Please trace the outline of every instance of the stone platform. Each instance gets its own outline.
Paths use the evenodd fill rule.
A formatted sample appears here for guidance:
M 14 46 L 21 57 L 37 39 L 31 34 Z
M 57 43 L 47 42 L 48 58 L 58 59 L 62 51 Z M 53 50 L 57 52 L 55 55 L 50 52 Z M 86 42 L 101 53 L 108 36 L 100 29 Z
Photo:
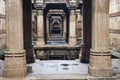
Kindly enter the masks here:
M 34 46 L 34 50 L 35 52 L 36 58 L 42 60 L 50 60 L 51 55 L 53 57 L 59 57 L 57 58 L 61 57 L 61 60 L 72 60 L 80 58 L 79 57 L 81 46 L 76 46 L 78 45 L 74 46 L 70 46 L 65 44 L 66 45 L 61 45 L 63 44 L 59 45 L 55 44 L 57 45 L 46 45 L 42 47 Z

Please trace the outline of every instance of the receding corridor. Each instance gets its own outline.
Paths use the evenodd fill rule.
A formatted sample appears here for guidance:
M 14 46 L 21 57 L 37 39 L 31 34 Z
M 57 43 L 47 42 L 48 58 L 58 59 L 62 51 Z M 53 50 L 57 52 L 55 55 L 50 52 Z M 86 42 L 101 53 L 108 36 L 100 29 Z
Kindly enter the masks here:
M 115 80 L 120 79 L 120 39 L 120 29 L 119 25 L 120 21 L 120 0 L 0 0 L 0 80 L 55 80 L 85 80 Z

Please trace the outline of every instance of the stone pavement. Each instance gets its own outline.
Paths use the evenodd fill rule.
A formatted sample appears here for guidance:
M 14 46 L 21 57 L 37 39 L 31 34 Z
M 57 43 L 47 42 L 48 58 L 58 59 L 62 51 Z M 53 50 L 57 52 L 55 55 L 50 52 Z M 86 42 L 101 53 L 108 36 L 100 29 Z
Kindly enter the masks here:
M 69 80 L 99 80 L 97 79 L 93 79 L 92 77 L 88 75 L 88 64 L 85 64 L 81 63 L 77 60 L 48 60 L 44 61 L 36 60 L 36 62 L 32 64 L 28 64 L 27 67 L 28 65 L 28 73 L 26 77 L 27 78 L 22 79 L 24 78 L 20 79 L 22 78 L 18 79 L 19 78 L 15 79 L 6 79 L 2 78 L 2 74 L 3 66 L 4 62 L 2 61 L 0 61 L 0 73 L 1 77 L 0 80 L 54 80 L 52 79 L 57 80 L 62 80 L 60 79 Z M 112 59 L 112 65 L 114 74 L 117 74 L 115 75 L 119 78 L 118 80 L 120 80 L 120 60 L 118 59 Z M 117 79 L 99 79 L 100 80 L 115 80 Z

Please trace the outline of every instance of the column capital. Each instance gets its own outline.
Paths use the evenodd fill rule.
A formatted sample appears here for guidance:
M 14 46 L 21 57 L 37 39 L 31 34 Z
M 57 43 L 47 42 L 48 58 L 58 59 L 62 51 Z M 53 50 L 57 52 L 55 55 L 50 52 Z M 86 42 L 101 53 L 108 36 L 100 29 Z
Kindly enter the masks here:
M 79 13 L 80 13 L 81 10 L 80 9 L 76 9 L 76 12 Z
M 71 9 L 70 12 L 70 14 L 76 14 L 76 13 L 75 9 Z
M 77 15 L 80 15 L 81 11 L 80 9 L 77 9 L 76 12 Z
M 37 10 L 37 15 L 43 15 L 43 10 Z

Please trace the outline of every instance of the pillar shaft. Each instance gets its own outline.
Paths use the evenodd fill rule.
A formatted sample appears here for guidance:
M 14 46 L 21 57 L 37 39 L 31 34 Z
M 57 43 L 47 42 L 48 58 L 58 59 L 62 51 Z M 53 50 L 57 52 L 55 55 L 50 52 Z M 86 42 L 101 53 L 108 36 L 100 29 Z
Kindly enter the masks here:
M 46 33 L 47 36 L 47 41 L 50 37 L 49 30 L 49 16 L 46 16 L 46 28 L 47 32 L 46 30 L 47 34 Z
M 6 0 L 6 26 L 7 42 L 7 48 L 5 54 L 5 60 L 4 67 L 3 76 L 7 78 L 22 77 L 24 77 L 26 74 L 26 63 L 25 52 L 23 48 L 23 23 L 22 19 L 23 21 L 22 5 L 22 0 Z
M 36 39 L 37 31 L 37 19 L 36 14 L 36 10 L 32 10 L 32 39 Z
M 111 58 L 108 46 L 108 42 L 109 30 L 109 25 L 108 27 L 109 21 L 109 0 L 93 0 L 92 5 L 93 12 L 92 15 L 92 47 L 90 57 L 89 73 L 89 74 L 96 77 L 111 77 L 112 75 L 112 71 Z
M 76 21 L 77 20 L 76 22 L 77 26 L 76 34 L 77 32 L 76 36 L 78 39 L 83 37 L 82 34 L 83 29 L 83 25 L 82 14 L 80 13 L 81 11 L 80 10 L 76 10 L 77 17 Z
M 38 10 L 37 19 L 37 39 L 36 46 L 43 46 L 44 44 L 44 35 L 43 31 L 44 33 L 43 24 L 43 10 Z
M 66 20 L 66 16 L 64 16 L 63 19 L 63 36 L 66 41 L 66 27 L 67 29 Z
M 71 46 L 76 45 L 76 17 L 75 10 L 70 10 L 70 21 L 69 34 L 69 45 Z
M 91 10 L 92 4 L 92 0 L 83 0 L 83 46 L 81 50 L 82 50 L 81 53 L 82 51 L 81 58 L 81 62 L 86 63 L 88 63 L 89 62 L 90 52 L 91 45 L 92 41 L 91 37 L 92 29 L 91 31 L 92 27 L 91 29 L 92 25 L 92 21 L 91 23 L 92 19 L 91 21 L 92 17 L 91 15 L 92 11 L 92 8 Z
M 27 63 L 33 63 L 34 62 L 33 51 L 32 38 L 32 16 L 31 18 L 32 14 L 31 1 L 32 0 L 23 0 L 23 26 L 24 40 L 24 48 L 26 52 L 26 55 Z

